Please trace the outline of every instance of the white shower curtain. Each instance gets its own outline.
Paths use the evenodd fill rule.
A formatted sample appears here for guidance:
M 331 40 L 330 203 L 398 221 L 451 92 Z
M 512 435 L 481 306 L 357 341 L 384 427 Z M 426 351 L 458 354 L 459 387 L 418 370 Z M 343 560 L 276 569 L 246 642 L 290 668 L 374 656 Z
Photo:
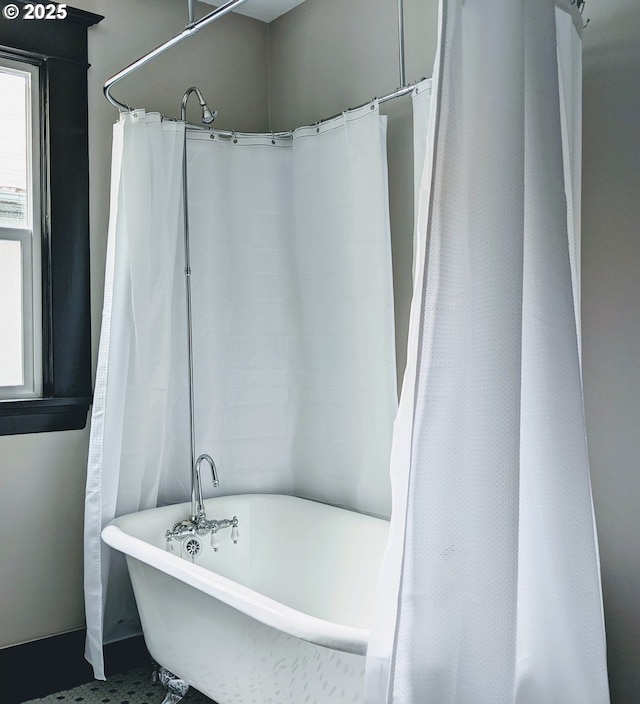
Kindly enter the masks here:
M 320 125 L 297 129 L 292 140 L 239 136 L 235 141 L 211 140 L 207 134 L 193 135 L 188 146 L 192 229 L 194 233 L 193 270 L 195 333 L 196 407 L 197 433 L 225 473 L 220 489 L 227 493 L 282 490 L 387 517 L 390 512 L 389 456 L 393 419 L 397 405 L 391 263 L 386 164 L 386 125 L 375 103 Z
M 221 487 L 214 492 L 203 476 L 205 495 L 281 491 L 387 516 L 390 510 L 389 460 L 393 419 L 397 407 L 386 164 L 386 124 L 374 103 L 317 127 L 297 129 L 292 140 L 245 136 L 226 141 L 215 133 L 189 132 L 187 143 L 193 301 L 196 453 L 209 452 L 218 466 Z M 101 543 L 100 530 L 115 516 L 153 506 L 190 499 L 188 403 L 181 185 L 184 126 L 138 110 L 124 116 L 115 127 L 110 224 L 103 319 L 92 421 L 85 518 L 85 594 L 88 633 L 86 654 L 97 678 L 103 678 L 102 644 L 140 631 L 124 558 Z
M 579 179 L 580 17 L 574 5 L 552 0 L 442 0 L 439 43 L 418 217 L 418 244 L 426 242 L 416 261 L 408 360 L 394 433 L 392 456 L 393 509 L 390 539 L 383 567 L 368 652 L 366 702 L 370 704 L 602 704 L 609 701 L 597 545 L 593 517 L 583 412 L 577 320 Z
M 107 548 L 100 539 L 101 528 L 114 517 L 157 505 L 161 468 L 174 461 L 180 467 L 180 458 L 165 451 L 176 431 L 171 422 L 172 391 L 176 370 L 171 358 L 171 339 L 180 334 L 171 311 L 176 282 L 176 269 L 180 269 L 180 191 L 184 125 L 160 121 L 160 116 L 139 110 L 122 117 L 113 130 L 111 202 L 102 326 L 92 413 L 85 507 L 85 609 L 87 624 L 86 658 L 93 664 L 96 678 L 105 679 L 101 644 L 140 632 L 124 556 Z

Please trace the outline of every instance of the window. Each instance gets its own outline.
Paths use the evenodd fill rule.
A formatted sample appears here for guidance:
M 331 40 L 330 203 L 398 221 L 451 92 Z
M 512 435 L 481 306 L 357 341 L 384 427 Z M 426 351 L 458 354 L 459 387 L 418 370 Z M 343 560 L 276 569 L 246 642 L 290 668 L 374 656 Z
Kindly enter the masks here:
M 15 2 L 20 11 L 16 20 L 0 16 L 0 435 L 84 428 L 91 398 L 88 202 L 87 29 L 103 17 L 68 7 L 56 20 L 24 19 L 25 3 Z
M 39 68 L 25 63 L 0 59 L 0 105 L 4 106 L 0 113 L 0 330 L 0 399 L 42 397 L 42 343 L 41 272 L 40 189 Z

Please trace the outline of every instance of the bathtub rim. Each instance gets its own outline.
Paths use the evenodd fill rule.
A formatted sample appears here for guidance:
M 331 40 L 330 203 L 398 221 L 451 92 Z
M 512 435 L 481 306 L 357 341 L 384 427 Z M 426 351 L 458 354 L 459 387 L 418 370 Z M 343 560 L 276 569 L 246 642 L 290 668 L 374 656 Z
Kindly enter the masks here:
M 111 548 L 152 567 L 214 598 L 265 625 L 307 642 L 338 651 L 362 656 L 366 655 L 370 630 L 336 623 L 307 614 L 199 565 L 160 548 L 124 531 L 118 524 L 132 514 L 127 514 L 111 520 L 101 531 L 102 540 Z M 232 495 L 207 499 L 204 503 L 219 498 L 245 498 L 268 495 L 253 493 Z M 312 500 L 285 494 L 268 494 L 270 496 L 319 503 Z M 172 505 L 172 508 L 184 507 L 189 509 L 190 503 Z M 146 513 L 158 509 L 151 508 L 134 513 Z M 332 506 L 338 510 L 350 510 Z

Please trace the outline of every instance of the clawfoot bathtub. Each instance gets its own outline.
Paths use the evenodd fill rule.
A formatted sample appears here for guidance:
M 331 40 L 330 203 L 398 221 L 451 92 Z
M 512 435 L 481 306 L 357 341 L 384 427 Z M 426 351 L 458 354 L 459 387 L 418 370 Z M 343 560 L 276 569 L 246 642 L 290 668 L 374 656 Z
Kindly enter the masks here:
M 227 530 L 219 532 L 219 551 L 213 551 L 206 536 L 195 559 L 178 544 L 173 552 L 166 549 L 165 531 L 189 514 L 190 504 L 168 506 L 119 517 L 106 526 L 101 535 L 107 544 L 125 553 L 148 650 L 158 663 L 220 704 L 352 704 L 363 701 L 364 667 L 368 638 L 368 626 L 378 572 L 387 538 L 387 521 L 311 501 L 282 495 L 240 495 L 208 499 L 204 505 L 210 518 L 238 517 L 239 539 L 234 545 Z

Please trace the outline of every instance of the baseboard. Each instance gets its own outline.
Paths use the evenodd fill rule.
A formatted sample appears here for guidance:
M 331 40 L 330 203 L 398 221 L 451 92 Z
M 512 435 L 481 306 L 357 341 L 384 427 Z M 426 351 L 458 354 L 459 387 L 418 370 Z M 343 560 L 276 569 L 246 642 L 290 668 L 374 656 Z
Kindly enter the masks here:
M 85 638 L 85 629 L 67 633 L 11 647 L 0 649 L 0 701 L 4 704 L 17 704 L 45 696 L 90 682 L 94 679 L 92 668 L 84 658 Z M 142 635 L 113 643 L 105 646 L 105 670 L 107 677 L 137 667 L 148 665 L 151 674 L 152 668 L 152 660 L 147 650 Z

